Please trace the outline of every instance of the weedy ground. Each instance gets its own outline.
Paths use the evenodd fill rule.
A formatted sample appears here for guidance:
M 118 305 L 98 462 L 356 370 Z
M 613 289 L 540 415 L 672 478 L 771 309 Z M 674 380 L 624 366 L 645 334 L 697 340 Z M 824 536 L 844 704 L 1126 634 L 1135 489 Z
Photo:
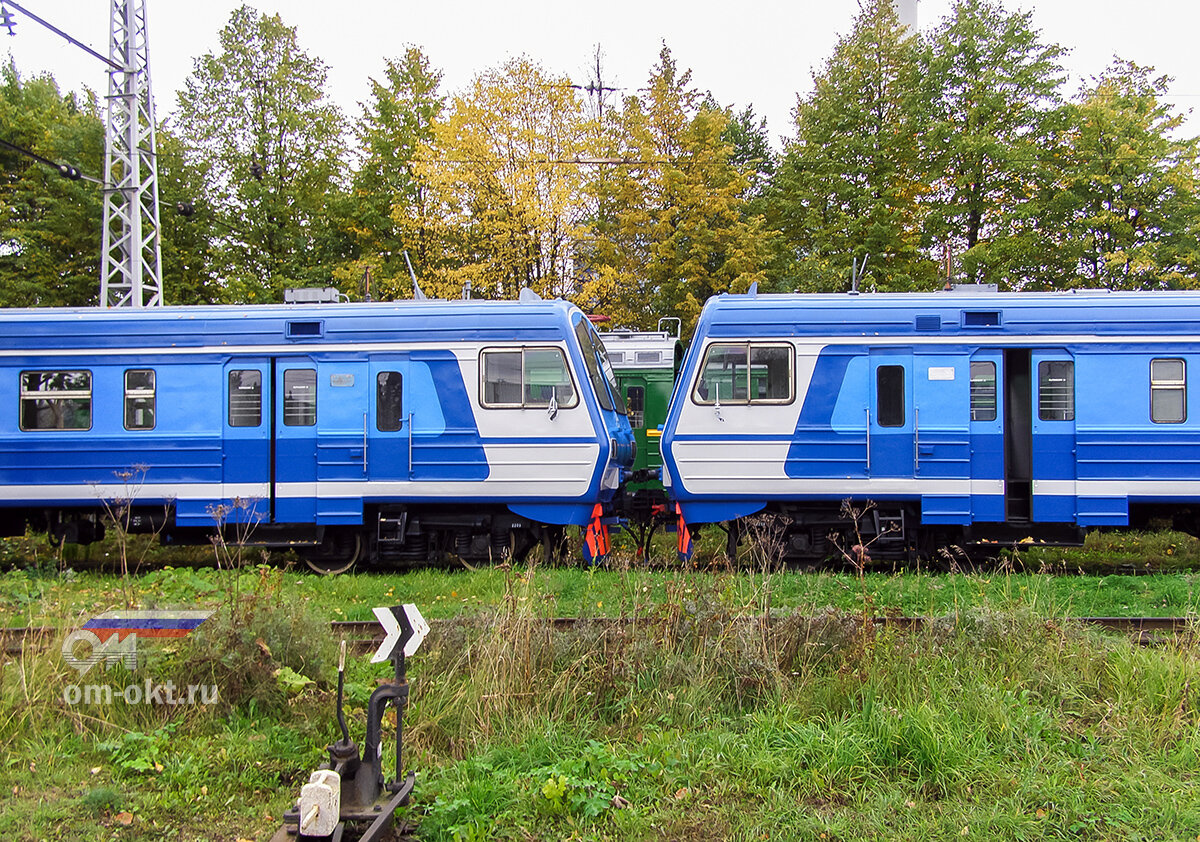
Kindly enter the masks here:
M 408 817 L 428 840 L 688 839 L 1200 839 L 1200 661 L 1195 633 L 1143 644 L 1069 622 L 1070 615 L 1196 615 L 1200 577 L 1186 570 L 1196 547 L 1182 536 L 1124 536 L 1125 547 L 1152 547 L 1179 567 L 1152 575 L 1060 575 L 1079 560 L 1029 558 L 1052 550 L 1029 549 L 1017 563 L 981 572 L 794 574 L 751 557 L 735 569 L 715 558 L 705 568 L 640 567 L 626 554 L 607 569 L 513 567 L 320 578 L 264 565 L 168 569 L 122 575 L 74 570 L 47 548 L 44 563 L 0 572 L 0 607 L 8 625 L 52 625 L 62 630 L 41 650 L 30 644 L 6 656 L 0 669 L 0 838 L 17 840 L 267 839 L 336 734 L 333 718 L 334 642 L 326 624 L 333 619 L 367 619 L 372 606 L 416 601 L 428 617 L 444 619 L 411 662 L 412 702 L 406 717 L 406 757 L 420 779 Z M 131 599 L 139 607 L 212 607 L 216 613 L 193 636 L 173 644 L 148 644 L 135 674 L 115 668 L 97 679 L 117 686 L 152 679 L 218 686 L 219 702 L 195 706 L 68 704 L 63 688 L 80 679 L 58 652 L 64 632 Z M 366 698 L 387 669 L 358 655 L 347 668 L 351 734 L 360 741 Z M 876 627 L 869 618 L 891 612 L 939 618 L 916 633 Z M 1126 563 L 1116 547 L 1082 551 Z M 563 615 L 582 619 L 566 631 L 549 622 Z

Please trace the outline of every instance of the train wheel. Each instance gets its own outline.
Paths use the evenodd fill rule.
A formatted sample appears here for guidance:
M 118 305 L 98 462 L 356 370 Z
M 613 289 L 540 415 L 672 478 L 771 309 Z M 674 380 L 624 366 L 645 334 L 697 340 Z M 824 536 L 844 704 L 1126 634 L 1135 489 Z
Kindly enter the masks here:
M 317 547 L 312 548 L 301 553 L 306 564 L 313 572 L 324 575 L 332 575 L 344 573 L 352 569 L 362 554 L 362 536 L 356 532 L 351 533 L 339 532 L 331 535 L 327 534 L 325 540 Z

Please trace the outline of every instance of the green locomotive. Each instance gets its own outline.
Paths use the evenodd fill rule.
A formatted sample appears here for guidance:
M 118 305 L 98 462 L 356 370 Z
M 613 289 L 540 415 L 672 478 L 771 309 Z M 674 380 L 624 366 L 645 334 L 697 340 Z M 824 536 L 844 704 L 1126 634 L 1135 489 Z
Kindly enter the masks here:
M 631 480 L 626 484 L 622 514 L 638 542 L 640 553 L 646 552 L 654 526 L 674 520 L 666 508 L 666 499 L 661 479 L 660 425 L 664 422 L 684 352 L 680 336 L 681 323 L 677 317 L 660 319 L 657 331 L 638 331 L 617 329 L 599 332 L 613 369 L 635 438 L 636 452 Z

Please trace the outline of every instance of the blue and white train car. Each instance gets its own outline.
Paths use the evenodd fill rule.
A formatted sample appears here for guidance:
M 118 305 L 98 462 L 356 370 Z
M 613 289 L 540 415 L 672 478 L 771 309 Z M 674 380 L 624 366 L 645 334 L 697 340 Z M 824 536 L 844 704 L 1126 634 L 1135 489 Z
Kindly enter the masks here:
M 1014 540 L 1027 536 L 1076 541 L 1087 527 L 1142 525 L 1163 519 L 1194 534 L 1200 526 L 1200 410 L 1187 378 L 1200 367 L 1200 296 L 1193 293 L 968 293 L 950 291 L 927 294 L 723 295 L 705 304 L 662 434 L 666 481 L 688 524 L 731 521 L 768 510 L 788 516 L 790 555 L 816 557 L 826 553 L 825 536 L 851 528 L 839 512 L 842 499 L 877 503 L 864 537 L 881 536 L 875 549 L 907 554 L 932 541 Z
M 590 523 L 610 503 L 633 456 L 632 435 L 598 336 L 583 313 L 567 302 L 409 301 L 400 303 L 166 308 L 147 310 L 40 309 L 0 311 L 0 527 L 14 535 L 31 523 L 62 539 L 88 541 L 100 533 L 103 508 L 131 500 L 135 527 L 162 530 L 164 541 L 205 541 L 218 523 L 253 524 L 250 540 L 258 544 L 296 547 L 319 570 L 345 569 L 364 553 L 388 561 L 422 561 L 449 551 L 474 560 L 510 550 L 525 552 L 539 540 L 558 548 L 564 525 Z

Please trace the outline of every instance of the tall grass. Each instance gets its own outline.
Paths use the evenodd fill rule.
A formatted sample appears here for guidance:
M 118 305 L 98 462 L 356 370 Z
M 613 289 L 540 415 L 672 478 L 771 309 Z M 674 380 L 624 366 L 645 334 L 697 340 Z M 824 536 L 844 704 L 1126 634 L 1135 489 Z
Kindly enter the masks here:
M 505 599 L 498 612 L 427 646 L 413 698 L 410 752 L 438 771 L 422 796 L 428 838 L 467 838 L 484 826 L 541 827 L 542 838 L 582 827 L 583 838 L 655 837 L 660 832 L 691 833 L 687 811 L 699 798 L 720 838 L 857 837 L 901 832 L 909 838 L 965 835 L 1036 839 L 1047 833 L 1088 838 L 1196 838 L 1200 826 L 1200 704 L 1194 692 L 1200 673 L 1194 634 L 1155 649 L 1047 619 L 1031 611 L 970 608 L 911 632 L 877 629 L 860 613 L 808 605 L 751 616 L 733 610 L 724 578 L 681 571 L 668 582 L 668 599 L 649 604 L 631 589 L 620 606 L 604 607 L 615 622 L 584 618 L 569 629 L 554 628 L 555 605 L 536 585 L 538 570 L 510 571 Z M 630 801 L 636 813 L 586 800 L 589 792 Z M 776 573 L 753 574 L 763 604 L 768 604 Z M 623 782 L 611 784 L 594 768 L 626 768 Z

